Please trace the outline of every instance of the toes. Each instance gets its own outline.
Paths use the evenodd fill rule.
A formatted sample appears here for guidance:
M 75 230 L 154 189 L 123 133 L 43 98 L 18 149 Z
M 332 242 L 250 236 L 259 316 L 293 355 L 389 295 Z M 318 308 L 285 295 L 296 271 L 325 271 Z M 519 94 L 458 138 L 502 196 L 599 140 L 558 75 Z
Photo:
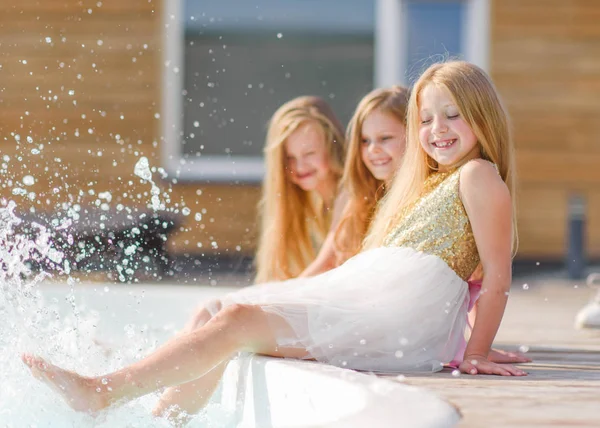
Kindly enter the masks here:
M 28 354 L 22 354 L 21 357 L 21 359 L 25 365 L 26 365 L 30 368 L 32 368 L 33 365 L 32 360 L 32 356 Z

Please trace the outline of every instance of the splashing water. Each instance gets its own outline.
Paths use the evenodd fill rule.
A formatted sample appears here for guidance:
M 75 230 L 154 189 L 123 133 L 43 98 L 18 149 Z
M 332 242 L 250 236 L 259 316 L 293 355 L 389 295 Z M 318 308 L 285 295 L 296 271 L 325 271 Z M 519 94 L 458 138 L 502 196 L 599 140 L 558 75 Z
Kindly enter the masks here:
M 149 166 L 149 160 L 145 157 L 141 157 L 136 164 L 134 168 L 134 174 L 146 181 L 151 182 L 151 201 L 150 205 L 152 209 L 156 211 L 165 209 L 165 205 L 161 202 L 159 197 L 160 193 L 160 189 L 155 183 L 152 178 L 152 173 Z
M 91 297 L 95 300 L 102 294 L 106 300 L 105 313 L 91 311 L 76 298 L 75 286 L 77 281 L 71 278 L 67 282 L 70 287 L 55 293 L 53 298 L 47 300 L 48 290 L 42 291 L 43 281 L 50 277 L 50 273 L 35 270 L 33 266 L 53 267 L 58 273 L 62 271 L 64 255 L 53 246 L 50 232 L 40 225 L 35 225 L 35 238 L 18 233 L 21 220 L 15 215 L 15 203 L 10 201 L 6 207 L 0 207 L 0 318 L 0 376 L 2 383 L 0 390 L 0 421 L 2 426 L 11 427 L 35 426 L 39 428 L 62 426 L 92 427 L 170 427 L 164 419 L 153 418 L 151 411 L 157 400 L 157 394 L 151 394 L 120 407 L 110 409 L 94 417 L 71 410 L 58 394 L 50 391 L 47 386 L 36 380 L 19 358 L 23 352 L 37 354 L 60 366 L 77 371 L 85 375 L 97 375 L 115 370 L 144 356 L 159 345 L 158 334 L 162 334 L 161 341 L 175 333 L 164 328 L 159 333 L 145 326 L 127 325 L 118 317 L 114 321 L 121 329 L 116 339 L 124 344 L 110 347 L 111 355 L 107 356 L 107 347 L 98 344 L 98 325 L 110 318 L 106 311 L 114 302 L 107 287 Z M 218 405 L 212 404 L 205 413 L 198 415 L 194 420 L 203 426 L 225 427 L 223 420 L 227 415 L 219 416 Z

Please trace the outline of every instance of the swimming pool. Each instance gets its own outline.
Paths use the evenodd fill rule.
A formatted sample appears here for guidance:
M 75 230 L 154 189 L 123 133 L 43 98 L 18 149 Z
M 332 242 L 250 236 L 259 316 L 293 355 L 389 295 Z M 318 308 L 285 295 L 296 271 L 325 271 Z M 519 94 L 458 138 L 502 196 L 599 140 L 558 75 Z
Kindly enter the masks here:
M 73 412 L 44 385 L 34 380 L 17 356 L 24 350 L 39 353 L 52 361 L 91 375 L 116 369 L 143 356 L 163 342 L 182 326 L 192 311 L 201 301 L 211 299 L 228 292 L 232 288 L 171 285 L 63 284 L 41 283 L 31 295 L 36 302 L 35 313 L 19 318 L 19 311 L 26 315 L 32 308 L 9 308 L 6 299 L 0 304 L 0 314 L 10 321 L 2 330 L 0 360 L 5 381 L 0 394 L 0 425 L 8 427 L 126 427 L 167 427 L 169 423 L 149 416 L 159 394 L 152 394 L 117 408 L 112 408 L 94 418 Z M 460 415 L 452 406 L 426 391 L 374 376 L 305 361 L 284 360 L 259 356 L 243 356 L 230 363 L 219 388 L 205 411 L 197 416 L 189 426 L 226 427 L 347 427 L 442 427 L 455 425 Z

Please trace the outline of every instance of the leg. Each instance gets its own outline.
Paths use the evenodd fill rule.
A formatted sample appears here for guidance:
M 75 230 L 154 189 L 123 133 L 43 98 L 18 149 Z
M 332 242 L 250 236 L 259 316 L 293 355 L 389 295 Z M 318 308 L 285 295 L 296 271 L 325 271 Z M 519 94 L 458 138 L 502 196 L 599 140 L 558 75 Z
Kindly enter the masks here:
M 161 396 L 159 401 L 153 411 L 153 415 L 158 417 L 162 416 L 168 419 L 172 424 L 183 424 L 187 423 L 189 419 L 188 415 L 193 415 L 203 408 L 214 392 L 224 371 L 227 366 L 227 362 L 222 362 L 203 376 L 198 379 L 178 386 L 167 388 Z M 216 300 L 196 310 L 184 329 L 182 334 L 188 334 L 204 326 L 212 317 L 211 313 L 206 307 L 210 307 L 219 312 L 222 308 L 221 302 Z
M 153 411 L 153 415 L 159 417 L 164 417 L 170 421 L 173 425 L 185 425 L 191 418 L 203 408 L 212 396 L 227 366 L 228 361 L 224 361 L 203 376 L 198 379 L 178 386 L 167 388 L 161 396 L 159 401 Z
M 40 358 L 24 355 L 23 360 L 31 368 L 34 375 L 57 390 L 74 409 L 81 411 L 97 411 L 119 401 L 128 401 L 161 388 L 178 385 L 200 378 L 221 363 L 230 359 L 236 352 L 244 350 L 268 355 L 301 358 L 308 356 L 307 350 L 278 348 L 273 326 L 279 329 L 291 329 L 281 317 L 265 312 L 258 306 L 235 304 L 224 309 L 203 327 L 191 333 L 173 339 L 144 359 L 116 372 L 103 376 L 87 378 L 75 373 L 50 365 Z

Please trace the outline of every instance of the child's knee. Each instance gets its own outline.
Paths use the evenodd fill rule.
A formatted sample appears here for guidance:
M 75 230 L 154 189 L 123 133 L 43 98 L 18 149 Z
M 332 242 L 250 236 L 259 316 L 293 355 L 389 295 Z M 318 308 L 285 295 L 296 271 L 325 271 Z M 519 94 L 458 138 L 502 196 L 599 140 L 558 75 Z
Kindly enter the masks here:
M 239 330 L 246 330 L 255 328 L 257 323 L 261 321 L 264 315 L 260 307 L 249 304 L 234 303 L 220 310 L 215 317 L 215 322 L 222 322 L 229 326 L 237 326 Z
M 204 325 L 215 315 L 222 309 L 222 304 L 220 300 L 216 299 L 198 307 L 194 312 L 187 324 L 185 330 L 189 332 L 196 330 Z

